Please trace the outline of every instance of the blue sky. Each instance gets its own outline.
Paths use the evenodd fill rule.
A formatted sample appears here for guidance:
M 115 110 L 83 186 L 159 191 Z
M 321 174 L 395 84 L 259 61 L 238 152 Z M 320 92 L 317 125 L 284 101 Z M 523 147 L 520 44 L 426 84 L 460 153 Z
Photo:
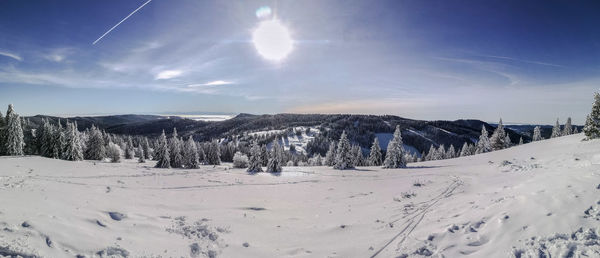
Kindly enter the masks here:
M 573 117 L 575 123 L 582 123 L 591 106 L 592 95 L 600 85 L 600 28 L 599 3 L 592 1 L 356 1 L 290 0 L 268 1 L 245 1 L 153 0 L 93 45 L 100 36 L 147 0 L 95 1 L 8 1 L 0 3 L 0 104 L 14 103 L 19 113 L 27 115 L 46 114 L 178 113 L 182 112 L 319 113 L 391 114 L 418 119 L 447 119 L 470 118 L 495 121 L 500 117 L 510 122 L 552 123 L 558 117 L 564 122 L 567 116 Z M 260 21 L 254 12 L 262 6 L 269 6 L 279 21 L 288 28 L 294 41 L 293 50 L 284 60 L 274 62 L 260 57 L 252 42 L 252 33 Z

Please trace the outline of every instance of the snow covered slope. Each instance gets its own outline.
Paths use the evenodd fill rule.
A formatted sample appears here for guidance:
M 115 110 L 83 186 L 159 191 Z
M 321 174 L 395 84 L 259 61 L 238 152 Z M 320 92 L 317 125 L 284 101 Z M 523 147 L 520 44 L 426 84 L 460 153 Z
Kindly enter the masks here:
M 36 157 L 0 157 L 0 256 L 26 255 L 48 257 L 102 256 L 159 257 L 476 257 L 556 257 L 600 257 L 600 141 L 580 141 L 584 137 L 580 134 L 537 142 L 500 151 L 462 158 L 411 164 L 409 168 L 389 170 L 371 167 L 348 171 L 338 171 L 323 167 L 286 167 L 280 176 L 266 174 L 248 175 L 242 170 L 208 166 L 193 170 L 151 168 L 152 163 L 140 164 L 129 161 L 119 164 L 62 161 Z

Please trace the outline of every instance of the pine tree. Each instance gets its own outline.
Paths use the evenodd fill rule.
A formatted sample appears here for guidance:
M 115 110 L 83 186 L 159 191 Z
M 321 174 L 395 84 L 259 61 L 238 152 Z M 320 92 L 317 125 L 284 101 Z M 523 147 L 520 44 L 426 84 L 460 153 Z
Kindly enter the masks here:
M 578 134 L 579 132 L 578 127 L 574 127 L 573 132 L 573 134 Z
M 395 132 L 394 133 L 393 138 L 388 144 L 386 153 L 386 157 L 383 164 L 383 168 L 402 168 L 406 167 L 406 161 L 404 155 L 403 141 L 402 139 L 400 126 L 396 126 Z
M 176 168 L 180 168 L 184 165 L 182 153 L 182 148 L 180 140 L 179 140 L 176 128 L 174 128 L 173 131 L 172 136 L 169 140 L 168 142 L 169 146 L 170 159 L 170 163 L 171 167 Z
M 477 143 L 475 154 L 485 153 L 491 151 L 492 149 L 491 143 L 488 137 L 488 133 L 484 126 L 482 126 L 482 129 L 480 137 L 478 142 Z
M 541 130 L 540 126 L 536 126 L 534 129 L 532 139 L 532 141 L 538 141 L 543 140 L 542 136 L 541 135 Z
M 206 156 L 207 156 L 207 163 L 211 165 L 220 165 L 221 163 L 220 155 L 221 151 L 220 150 L 220 146 L 217 140 L 213 140 L 212 142 L 208 144 Z
M 508 148 L 512 146 L 513 145 L 511 140 L 508 134 L 505 135 L 504 144 L 504 148 Z
M 277 141 L 278 140 L 275 140 L 269 156 L 269 159 L 267 165 L 266 171 L 272 173 L 278 173 L 282 172 L 282 168 L 281 159 L 279 152 L 279 145 Z
M 23 131 L 20 117 L 14 111 L 11 103 L 8 107 L 6 122 L 6 128 L 3 133 L 5 138 L 4 143 L 5 147 L 4 149 L 4 153 L 10 156 L 17 156 L 24 155 L 23 149 L 25 145 Z
M 518 144 L 519 145 L 523 145 L 523 139 L 521 136 Z
M 116 163 L 120 162 L 121 156 L 121 151 L 120 147 L 116 144 L 112 142 L 109 142 L 106 152 L 107 157 L 111 159 L 111 162 Z
M 354 145 L 351 150 L 353 155 L 353 164 L 355 167 L 360 166 L 365 166 L 366 164 L 365 158 L 364 158 L 361 147 L 358 145 Z
M 5 130 L 6 125 L 5 120 L 2 114 L 2 112 L 0 112 L 0 155 L 4 155 L 5 151 Z
M 328 150 L 325 157 L 324 165 L 327 166 L 333 166 L 335 165 L 336 149 L 336 144 L 333 142 L 331 142 Z
M 144 156 L 144 159 L 149 159 L 152 155 L 150 149 L 150 145 L 147 137 L 144 137 L 141 143 L 142 148 Z
M 600 95 L 599 93 L 595 93 L 594 98 L 594 102 L 592 108 L 591 113 L 587 116 L 585 125 L 583 129 L 584 134 L 586 135 L 586 139 L 595 139 L 600 137 Z
M 252 173 L 262 172 L 262 160 L 261 149 L 257 142 L 255 141 L 254 141 L 250 150 L 249 165 L 247 169 L 247 172 Z
M 381 166 L 383 162 L 383 156 L 382 158 L 381 148 L 377 137 L 375 137 L 372 145 L 370 150 L 370 154 L 368 160 L 369 165 L 374 166 Z
M 200 163 L 197 149 L 196 144 L 191 135 L 185 144 L 184 151 L 184 155 L 185 167 L 194 169 L 199 168 Z
M 134 150 L 133 142 L 131 136 L 129 136 L 128 135 L 127 140 L 124 153 L 125 155 L 125 159 L 133 159 L 135 151 Z
M 145 154 L 143 146 L 143 144 L 140 144 L 138 147 L 138 163 L 143 163 L 147 162 L 145 160 Z
M 468 143 L 466 141 L 461 148 L 460 157 L 463 157 L 468 156 L 474 154 L 470 152 L 470 147 Z
M 506 144 L 505 143 L 506 135 L 502 121 L 502 119 L 500 119 L 498 126 L 497 126 L 492 135 L 490 139 L 491 146 L 493 150 L 499 150 L 505 148 Z
M 89 160 L 101 160 L 105 158 L 105 145 L 104 138 L 102 134 L 99 129 L 94 126 L 90 130 L 90 134 L 88 138 L 87 145 L 86 143 L 87 148 L 84 154 L 84 157 Z
M 38 135 L 38 142 L 40 150 L 40 154 L 45 157 L 53 157 L 53 133 L 54 129 L 47 119 L 43 119 L 43 121 L 40 132 Z
M 565 124 L 563 129 L 562 134 L 564 136 L 568 135 L 573 134 L 573 130 L 571 118 L 572 117 L 568 117 L 568 118 Z
M 75 123 L 67 123 L 66 141 L 66 145 L 64 153 L 64 159 L 68 160 L 75 161 L 83 160 L 83 152 L 82 145 L 79 132 Z
M 457 157 L 456 156 L 456 151 L 453 145 L 451 144 L 449 148 L 446 153 L 445 158 L 445 159 L 449 159 Z
M 555 125 L 553 127 L 551 137 L 552 138 L 560 137 L 561 135 L 561 131 L 559 121 L 557 118 Z
M 269 153 L 265 144 L 264 144 L 262 145 L 261 146 L 261 156 L 262 166 L 266 166 L 268 164 L 269 154 Z
M 157 162 L 155 166 L 157 168 L 170 168 L 170 156 L 169 149 L 166 137 L 164 130 L 163 130 L 161 135 L 158 140 L 158 145 L 157 143 L 156 149 L 154 153 L 156 156 Z
M 54 133 L 52 141 L 53 141 L 52 145 L 53 151 L 52 150 L 53 156 L 51 157 L 57 159 L 61 158 L 64 158 L 64 151 L 63 151 L 66 145 L 65 133 L 63 129 L 60 119 L 58 121 L 58 125 Z
M 434 156 L 436 155 L 437 150 L 433 145 L 432 143 L 430 146 L 430 148 L 428 152 L 426 157 L 425 155 L 425 159 L 426 161 L 430 161 L 434 160 Z
M 199 160 L 200 164 L 207 164 L 207 160 L 205 152 L 202 144 L 201 143 L 197 143 L 196 145 L 198 153 Z
M 433 160 L 441 160 L 445 158 L 446 154 L 446 150 L 444 144 L 441 144 L 438 148 L 434 153 Z
M 344 130 L 340 137 L 336 151 L 334 168 L 342 170 L 354 168 L 353 155 L 351 151 L 351 145 Z

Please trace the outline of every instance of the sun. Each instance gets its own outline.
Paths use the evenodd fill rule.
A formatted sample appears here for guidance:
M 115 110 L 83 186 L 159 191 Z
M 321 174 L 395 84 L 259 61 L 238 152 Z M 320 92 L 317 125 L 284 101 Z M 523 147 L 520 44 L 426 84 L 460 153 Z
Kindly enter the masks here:
M 276 19 L 271 19 L 273 20 L 262 21 L 254 31 L 252 36 L 253 44 L 260 55 L 267 60 L 275 61 L 279 61 L 285 58 L 293 49 L 293 40 L 287 28 Z

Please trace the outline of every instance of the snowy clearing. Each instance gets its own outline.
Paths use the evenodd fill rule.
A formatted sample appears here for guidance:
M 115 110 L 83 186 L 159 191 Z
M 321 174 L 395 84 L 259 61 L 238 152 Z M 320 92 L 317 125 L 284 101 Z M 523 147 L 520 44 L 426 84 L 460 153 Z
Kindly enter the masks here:
M 121 164 L 64 161 L 37 157 L 0 157 L 0 256 L 47 257 L 141 257 L 462 257 L 551 257 L 600 257 L 600 141 L 581 141 L 584 135 L 578 134 L 533 143 L 484 154 L 454 159 L 409 164 L 407 169 L 382 169 L 368 166 L 346 172 L 324 167 L 284 167 L 284 172 L 278 176 L 262 173 L 250 176 L 243 170 L 220 166 L 204 166 L 197 170 L 152 168 L 153 161 L 142 165 L 128 159 Z

